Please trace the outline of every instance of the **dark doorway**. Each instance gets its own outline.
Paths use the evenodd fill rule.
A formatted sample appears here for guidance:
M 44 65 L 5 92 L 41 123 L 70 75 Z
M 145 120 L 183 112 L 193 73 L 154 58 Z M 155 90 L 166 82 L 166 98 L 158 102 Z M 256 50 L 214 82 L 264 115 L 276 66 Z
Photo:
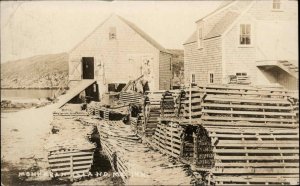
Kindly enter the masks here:
M 94 101 L 99 101 L 99 90 L 98 85 L 99 84 L 95 83 L 91 85 L 85 89 L 85 91 L 87 102 Z
M 82 79 L 94 79 L 94 58 L 92 57 L 83 57 L 82 60 Z

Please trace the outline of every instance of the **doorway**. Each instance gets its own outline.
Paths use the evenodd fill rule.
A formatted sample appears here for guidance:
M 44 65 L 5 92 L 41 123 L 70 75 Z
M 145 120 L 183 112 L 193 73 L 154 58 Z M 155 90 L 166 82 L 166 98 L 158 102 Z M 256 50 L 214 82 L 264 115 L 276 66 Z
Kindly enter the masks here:
M 82 60 L 82 79 L 94 79 L 94 57 L 83 57 Z

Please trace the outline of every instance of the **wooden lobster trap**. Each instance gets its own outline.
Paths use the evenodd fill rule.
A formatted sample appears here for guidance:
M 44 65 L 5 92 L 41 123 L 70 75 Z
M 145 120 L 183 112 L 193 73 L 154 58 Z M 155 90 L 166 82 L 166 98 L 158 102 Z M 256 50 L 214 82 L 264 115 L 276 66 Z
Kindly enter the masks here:
M 200 126 L 197 130 L 197 138 L 195 138 L 195 144 L 197 144 L 194 154 L 194 161 L 196 170 L 202 172 L 204 181 L 208 184 L 225 185 L 239 185 L 280 184 L 297 184 L 299 181 L 299 135 L 298 131 L 294 129 L 290 129 L 243 127 L 230 127 L 226 128 L 212 127 L 204 127 Z
M 49 165 L 50 169 L 53 174 L 54 177 L 62 178 L 66 178 L 72 181 L 73 181 L 80 178 L 88 176 L 90 172 L 89 172 L 93 163 L 93 161 L 94 149 L 79 149 L 68 148 L 64 149 L 61 149 L 49 151 L 48 158 Z

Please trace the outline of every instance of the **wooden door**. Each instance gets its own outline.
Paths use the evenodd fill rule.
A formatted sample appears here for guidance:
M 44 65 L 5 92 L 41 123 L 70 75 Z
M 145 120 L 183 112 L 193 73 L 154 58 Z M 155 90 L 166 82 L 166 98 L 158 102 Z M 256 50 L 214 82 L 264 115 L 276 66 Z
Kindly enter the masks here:
M 82 79 L 94 79 L 94 58 L 92 57 L 83 57 L 82 60 Z

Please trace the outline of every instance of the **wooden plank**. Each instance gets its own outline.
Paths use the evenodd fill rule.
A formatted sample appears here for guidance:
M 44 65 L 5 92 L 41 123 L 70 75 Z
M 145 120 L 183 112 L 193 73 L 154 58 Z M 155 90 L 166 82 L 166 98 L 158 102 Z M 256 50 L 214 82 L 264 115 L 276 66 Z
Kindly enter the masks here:
M 257 105 L 243 105 L 237 104 L 239 105 L 230 104 L 223 103 L 225 104 L 223 104 L 219 103 L 221 104 L 211 103 L 201 103 L 201 106 L 204 107 L 209 107 L 226 108 L 235 108 L 252 109 L 264 109 L 281 110 L 293 110 L 289 107 L 283 106 L 273 106 Z
M 236 160 L 256 160 L 260 161 L 265 160 L 273 161 L 278 160 L 299 160 L 299 156 L 223 156 L 215 155 L 215 159 L 218 160 L 233 160 L 231 161 Z
M 215 165 L 215 167 L 283 167 L 281 168 L 288 167 L 299 167 L 299 164 L 297 163 L 291 163 L 275 162 L 270 162 L 256 163 L 258 162 L 252 163 L 246 163 L 248 162 L 242 163 L 224 163 L 216 162 Z
M 221 153 L 225 154 L 227 153 L 231 154 L 236 153 L 240 154 L 243 153 L 250 153 L 259 154 L 263 153 L 264 154 L 268 153 L 273 154 L 288 153 L 292 153 L 299 154 L 299 149 L 233 149 L 227 148 L 229 149 L 214 149 L 213 152 L 216 153 Z
M 271 142 L 263 141 L 264 142 L 258 141 L 254 142 L 256 141 L 251 142 L 251 143 L 247 141 L 243 142 L 244 141 L 236 142 L 229 142 L 229 139 L 228 141 L 222 140 L 215 146 L 220 147 L 258 147 L 256 146 L 261 147 L 299 147 L 299 145 L 298 141 L 293 141 L 283 142 L 285 143 L 275 141 Z
M 273 118 L 262 118 L 246 117 L 226 117 L 212 116 L 202 115 L 201 119 L 206 120 L 224 120 L 241 121 L 258 121 L 275 122 L 295 122 L 295 119 L 289 119 Z
M 205 99 L 205 101 L 220 101 L 233 102 L 250 103 L 257 103 L 274 104 L 283 104 L 290 105 L 291 103 L 289 101 L 281 99 L 265 99 L 267 98 L 261 99 L 262 98 L 256 99 L 236 98 L 231 97 L 227 98 L 223 96 L 218 96 L 208 95 Z
M 202 113 L 209 113 L 218 114 L 216 113 L 221 114 L 230 114 L 247 115 L 263 115 L 280 116 L 296 116 L 296 114 L 294 113 L 275 112 L 263 112 L 247 111 L 238 111 L 222 110 L 214 110 L 206 109 L 202 109 Z
M 257 144 L 258 146 L 268 144 L 272 144 L 276 145 L 289 143 L 289 145 L 299 145 L 298 140 L 293 140 L 285 141 L 287 140 L 274 141 L 272 140 L 262 141 L 258 139 L 256 140 L 248 140 L 244 139 L 246 140 L 220 140 L 218 144 L 218 145 L 225 144 L 225 143 L 228 144 Z
M 288 182 L 292 181 L 299 180 L 299 175 L 295 175 L 283 175 L 279 176 L 273 175 L 253 175 L 241 176 L 243 175 L 237 176 L 217 176 L 213 179 L 216 181 L 220 181 L 235 182 L 249 181 L 250 182 Z
M 61 166 L 65 166 L 70 165 L 70 162 L 65 162 L 67 163 L 56 163 L 50 164 L 51 169 L 52 168 Z M 74 162 L 73 160 L 73 165 L 88 164 L 92 164 L 93 162 L 92 158 L 91 160 L 87 161 L 80 161 Z
M 224 128 L 216 127 L 212 127 L 208 126 L 210 127 L 205 127 L 209 132 L 226 133 L 231 133 L 233 134 L 238 133 L 236 134 L 245 133 L 249 133 L 258 134 L 256 133 L 263 134 L 270 134 L 270 133 L 278 135 L 298 135 L 299 133 L 300 132 L 294 129 L 286 129 L 270 128 L 252 127 L 242 127 L 244 128 L 236 127 L 228 127 Z
M 70 166 L 66 167 L 60 168 L 52 168 L 51 171 L 54 172 L 69 171 L 70 171 Z M 89 170 L 91 167 L 91 165 L 81 165 L 83 166 L 79 166 L 73 167 L 74 171 L 77 170 L 81 169 L 85 169 Z
M 202 125 L 211 127 L 212 126 L 228 126 L 226 127 L 233 126 L 241 126 L 245 127 L 246 126 L 251 127 L 249 126 L 256 127 L 274 127 L 287 128 L 287 127 L 291 128 L 295 128 L 297 126 L 296 123 L 292 124 L 286 124 L 282 125 L 281 123 L 266 123 L 248 122 L 234 122 L 226 121 L 228 122 L 216 121 L 202 121 Z
M 65 161 L 68 161 L 69 160 L 69 156 L 66 157 L 57 159 L 58 158 L 48 159 L 49 164 L 50 163 L 59 162 Z M 74 161 L 79 160 L 84 160 L 93 159 L 93 158 L 92 154 L 91 156 L 76 157 L 73 157 L 73 159 Z
M 67 157 L 72 155 L 73 156 L 80 156 L 93 155 L 93 152 L 65 152 L 65 153 L 50 155 L 48 157 L 49 160 L 55 158 L 60 158 Z
M 235 138 L 239 139 L 244 138 L 255 138 L 262 139 L 260 138 L 273 139 L 297 139 L 299 138 L 299 134 L 295 135 L 296 134 L 280 135 L 276 135 L 260 134 L 260 135 L 252 133 L 254 134 L 250 135 L 248 134 L 244 135 L 234 134 L 234 135 L 231 133 L 228 134 L 224 133 L 213 133 L 208 135 L 211 137 L 216 137 L 231 138 L 235 139 Z
M 297 168 L 284 168 L 284 169 L 280 167 L 281 168 L 253 168 L 249 169 L 245 168 L 230 168 L 214 170 L 213 171 L 214 174 L 225 174 L 223 173 L 229 174 L 227 173 L 234 174 L 247 174 L 251 173 L 251 174 L 255 173 L 256 174 L 260 174 L 264 173 L 264 174 L 268 173 L 275 174 L 292 174 L 299 173 L 299 169 Z

